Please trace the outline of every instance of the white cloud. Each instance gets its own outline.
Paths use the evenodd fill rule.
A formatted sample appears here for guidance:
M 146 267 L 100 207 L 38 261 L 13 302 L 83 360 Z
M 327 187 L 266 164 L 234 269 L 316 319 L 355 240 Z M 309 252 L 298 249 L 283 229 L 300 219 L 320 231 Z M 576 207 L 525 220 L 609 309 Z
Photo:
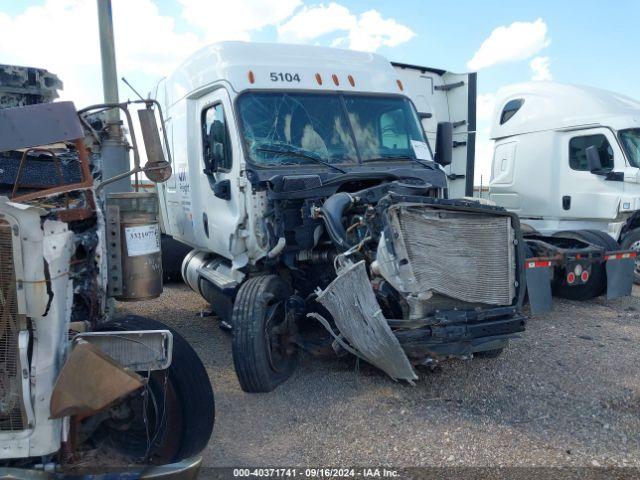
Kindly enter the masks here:
M 45 68 L 59 76 L 64 83 L 62 98 L 74 100 L 79 107 L 102 100 L 102 90 L 96 4 L 85 0 L 46 0 L 43 5 L 30 7 L 14 17 L 0 13 L 0 57 L 4 63 L 12 63 Z M 160 15 L 156 5 L 150 0 L 129 0 L 113 2 L 114 31 L 116 40 L 116 56 L 119 76 L 142 74 L 159 76 L 167 74 L 190 52 L 198 48 L 202 42 L 192 33 L 176 34 L 173 18 Z M 124 92 L 121 87 L 122 97 L 130 96 L 130 92 Z
M 302 4 L 302 0 L 178 0 L 183 7 L 182 17 L 190 24 L 201 29 L 207 43 L 224 40 L 250 40 L 252 30 L 258 30 L 270 25 L 275 25 L 285 20 L 293 14 L 296 8 Z
M 357 18 L 350 13 L 349 9 L 341 5 L 332 2 L 326 6 L 324 5 L 318 5 L 310 7 L 305 6 L 286 22 L 278 26 L 278 35 L 280 40 L 288 42 L 308 42 L 326 34 L 338 31 L 344 31 L 353 29 L 357 22 Z
M 408 41 L 415 36 L 415 33 L 409 28 L 399 23 L 393 19 L 383 19 L 377 10 L 371 10 L 361 14 L 356 27 L 349 32 L 349 48 L 357 50 L 374 51 L 383 46 L 393 47 Z
M 532 81 L 551 81 L 553 78 L 550 69 L 550 58 L 546 56 L 539 56 L 532 59 L 530 63 L 530 67 L 532 71 Z
M 382 46 L 394 47 L 409 40 L 416 35 L 411 29 L 390 18 L 383 18 L 377 10 L 370 10 L 358 15 L 351 13 L 348 8 L 333 2 L 326 5 L 321 4 L 310 7 L 304 7 L 284 23 L 278 26 L 279 40 L 305 43 L 315 40 L 324 35 L 335 33 L 340 34 L 330 42 L 332 46 L 345 46 L 352 49 L 367 51 L 376 51 Z
M 182 61 L 199 48 L 214 41 L 229 40 L 250 40 L 252 33 L 268 26 L 278 27 L 279 37 L 295 38 L 303 42 L 314 40 L 326 33 L 336 33 L 336 38 L 329 44 L 373 51 L 383 45 L 393 46 L 406 41 L 414 35 L 410 29 L 392 19 L 385 19 L 374 9 L 356 16 L 339 3 L 300 8 L 303 0 L 177 0 L 182 9 L 181 15 L 194 31 L 179 32 L 173 18 L 161 14 L 156 4 L 157 0 L 118 0 L 113 2 L 114 33 L 116 41 L 116 57 L 119 77 L 126 75 L 144 96 L 157 79 L 168 74 Z M 95 0 L 43 0 L 43 4 L 29 7 L 17 15 L 10 15 L 0 12 L 0 57 L 3 63 L 34 66 L 44 68 L 58 75 L 65 84 L 61 98 L 74 100 L 78 107 L 102 101 L 102 86 L 96 4 Z M 124 85 L 119 84 L 121 99 L 134 96 Z
M 477 96 L 477 120 L 481 121 L 484 120 L 490 120 L 492 116 L 495 107 L 496 97 L 495 93 L 487 93 L 485 94 L 481 94 Z
M 501 26 L 494 29 L 489 36 L 481 45 L 467 65 L 469 69 L 477 70 L 501 63 L 526 59 L 534 55 L 551 43 L 547 35 L 547 24 L 539 18 L 533 22 L 515 22 L 508 26 Z

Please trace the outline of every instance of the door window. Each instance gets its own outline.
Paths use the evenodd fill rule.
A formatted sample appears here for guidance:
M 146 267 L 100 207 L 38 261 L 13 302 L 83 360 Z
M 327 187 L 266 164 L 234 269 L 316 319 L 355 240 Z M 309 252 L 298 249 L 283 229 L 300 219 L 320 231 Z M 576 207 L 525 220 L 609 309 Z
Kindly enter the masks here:
M 201 120 L 203 157 L 206 170 L 211 171 L 227 171 L 231 169 L 232 162 L 231 147 L 223 106 L 220 102 L 203 110 Z
M 604 169 L 613 169 L 614 165 L 614 157 L 613 150 L 605 135 L 601 134 L 574 137 L 570 140 L 569 147 L 569 160 L 570 168 L 574 170 L 585 171 L 589 170 L 586 154 L 586 149 L 591 146 L 595 146 L 599 153 L 601 164 Z

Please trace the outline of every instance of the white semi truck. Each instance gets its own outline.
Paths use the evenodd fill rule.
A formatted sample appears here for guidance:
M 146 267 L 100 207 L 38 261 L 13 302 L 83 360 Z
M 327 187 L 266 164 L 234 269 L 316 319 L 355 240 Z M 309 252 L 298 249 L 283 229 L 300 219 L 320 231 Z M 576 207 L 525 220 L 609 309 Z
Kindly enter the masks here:
M 640 102 L 615 93 L 595 88 L 547 82 L 533 82 L 509 86 L 499 91 L 492 120 L 491 139 L 495 141 L 489 197 L 495 203 L 519 215 L 521 221 L 543 234 L 567 235 L 567 231 L 592 230 L 606 233 L 623 248 L 640 250 Z M 640 282 L 640 263 L 634 273 L 636 283 Z
M 182 264 L 185 283 L 209 301 L 215 313 L 232 329 L 234 366 L 242 388 L 250 392 L 270 391 L 292 374 L 300 347 L 315 352 L 330 349 L 352 352 L 397 379 L 415 380 L 414 365 L 431 365 L 447 358 L 498 354 L 515 334 L 524 330 L 525 320 L 521 311 L 527 282 L 532 305 L 543 311 L 550 303 L 548 268 L 553 265 L 586 271 L 576 283 L 585 283 L 593 268 L 605 264 L 605 249 L 588 242 L 540 238 L 530 241 L 544 246 L 531 261 L 529 241 L 525 243 L 516 214 L 469 199 L 452 200 L 448 197 L 472 192 L 476 77 L 391 63 L 378 55 L 322 47 L 226 42 L 206 47 L 188 58 L 158 89 L 167 117 L 166 132 L 173 159 L 173 174 L 158 190 L 165 233 L 193 248 Z M 630 275 L 611 266 L 609 294 L 615 296 L 630 291 Z

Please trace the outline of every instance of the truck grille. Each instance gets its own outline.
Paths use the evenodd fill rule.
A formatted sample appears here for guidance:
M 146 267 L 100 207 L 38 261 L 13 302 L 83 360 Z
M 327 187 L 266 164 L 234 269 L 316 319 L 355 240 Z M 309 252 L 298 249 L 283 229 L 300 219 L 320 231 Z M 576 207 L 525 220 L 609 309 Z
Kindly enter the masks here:
M 16 281 L 13 255 L 12 232 L 11 226 L 5 220 L 0 220 L 0 360 L 0 431 L 13 431 L 25 429 L 27 423 L 23 400 L 21 370 L 19 364 L 18 338 L 20 330 L 20 325 L 17 304 Z
M 467 302 L 497 305 L 511 305 L 515 296 L 515 261 L 514 231 L 509 217 L 478 213 L 426 208 L 422 206 L 404 206 L 397 209 L 397 221 L 410 265 L 419 291 L 429 291 Z

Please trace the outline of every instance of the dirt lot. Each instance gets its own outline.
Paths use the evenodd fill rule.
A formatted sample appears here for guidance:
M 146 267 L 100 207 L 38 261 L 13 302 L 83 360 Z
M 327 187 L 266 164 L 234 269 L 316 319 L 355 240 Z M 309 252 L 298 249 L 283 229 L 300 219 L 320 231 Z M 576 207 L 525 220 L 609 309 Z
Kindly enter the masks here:
M 204 455 L 205 466 L 352 466 L 356 465 L 423 466 L 533 466 L 640 466 L 640 298 L 628 298 L 608 303 L 603 300 L 581 303 L 556 300 L 553 314 L 530 319 L 527 330 L 500 358 L 449 362 L 434 372 L 422 371 L 415 387 L 395 383 L 372 368 L 361 367 L 357 372 L 354 359 L 318 360 L 306 357 L 290 381 L 268 394 L 246 394 L 240 390 L 233 368 L 229 334 L 219 329 L 217 320 L 196 315 L 208 305 L 183 285 L 168 286 L 160 300 L 145 303 L 122 305 L 124 311 L 151 316 L 174 327 L 192 343 L 205 363 L 214 386 L 216 405 L 216 423 L 213 436 Z

